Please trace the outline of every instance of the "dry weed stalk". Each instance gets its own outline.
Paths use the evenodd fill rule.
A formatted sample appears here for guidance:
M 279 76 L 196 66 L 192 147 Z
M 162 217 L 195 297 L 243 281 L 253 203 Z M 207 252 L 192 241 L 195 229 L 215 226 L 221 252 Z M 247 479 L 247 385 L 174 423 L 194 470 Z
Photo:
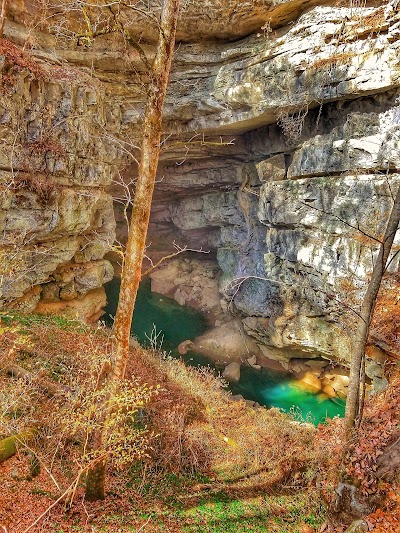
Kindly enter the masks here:
M 300 139 L 303 129 L 305 119 L 308 113 L 309 107 L 309 103 L 305 103 L 299 107 L 291 106 L 280 108 L 277 117 L 277 123 L 281 128 L 286 139 L 289 144 L 295 144 Z

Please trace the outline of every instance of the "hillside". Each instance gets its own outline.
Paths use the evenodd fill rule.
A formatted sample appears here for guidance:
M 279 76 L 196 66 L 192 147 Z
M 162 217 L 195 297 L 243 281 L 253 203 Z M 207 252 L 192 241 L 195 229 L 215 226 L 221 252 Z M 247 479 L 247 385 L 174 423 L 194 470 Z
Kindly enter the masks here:
M 78 531 L 131 531 L 212 532 L 233 532 L 246 531 L 292 533 L 318 532 L 329 516 L 336 516 L 336 526 L 324 527 L 327 532 L 342 532 L 350 517 L 334 509 L 335 489 L 340 469 L 345 468 L 360 484 L 362 497 L 372 493 L 371 510 L 379 503 L 379 511 L 366 518 L 376 531 L 397 531 L 396 512 L 399 503 L 393 470 L 398 461 L 398 410 L 399 378 L 393 375 L 389 389 L 368 404 L 359 445 L 344 462 L 341 421 L 336 419 L 326 426 L 315 427 L 297 421 L 276 409 L 250 408 L 245 401 L 235 401 L 223 388 L 223 382 L 208 370 L 188 369 L 178 360 L 138 348 L 132 351 L 126 382 L 130 394 L 131 412 L 135 411 L 135 427 L 126 427 L 108 444 L 111 454 L 109 495 L 106 503 L 83 502 L 84 469 L 92 458 L 84 449 L 85 436 L 91 427 L 91 414 L 98 401 L 96 385 L 109 357 L 110 338 L 108 329 L 91 330 L 79 323 L 62 319 L 33 316 L 27 318 L 2 314 L 1 359 L 9 361 L 13 349 L 12 363 L 2 376 L 2 431 L 21 436 L 17 455 L 0 464 L 2 483 L 2 504 L 0 519 L 13 531 L 24 532 L 44 512 L 44 518 L 29 531 L 67 532 Z M 55 505 L 60 496 L 72 485 L 74 501 L 70 503 L 71 493 Z M 4 441 L 0 441 L 0 453 L 4 452 Z

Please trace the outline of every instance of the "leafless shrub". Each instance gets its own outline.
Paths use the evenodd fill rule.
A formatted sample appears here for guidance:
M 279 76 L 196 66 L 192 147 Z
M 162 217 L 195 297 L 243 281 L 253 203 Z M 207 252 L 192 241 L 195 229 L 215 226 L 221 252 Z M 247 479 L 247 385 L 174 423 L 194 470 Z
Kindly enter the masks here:
M 293 144 L 299 140 L 302 134 L 305 119 L 309 111 L 308 103 L 307 103 L 297 109 L 292 106 L 280 108 L 278 113 L 277 122 L 281 129 L 288 143 Z

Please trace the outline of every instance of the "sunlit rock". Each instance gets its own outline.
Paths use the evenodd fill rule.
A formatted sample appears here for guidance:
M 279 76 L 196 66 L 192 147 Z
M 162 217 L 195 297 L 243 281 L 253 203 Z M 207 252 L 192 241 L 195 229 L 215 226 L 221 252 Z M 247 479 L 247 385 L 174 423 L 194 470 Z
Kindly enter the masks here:
M 179 24 L 177 49 L 164 112 L 164 135 L 147 248 L 154 263 L 175 250 L 173 243 L 210 253 L 174 259 L 151 273 L 153 289 L 204 311 L 219 328 L 203 342 L 208 351 L 231 359 L 244 361 L 257 354 L 257 363 L 274 360 L 298 373 L 304 370 L 302 360 L 331 360 L 348 366 L 351 358 L 355 313 L 364 295 L 394 193 L 400 182 L 400 64 L 397 2 L 354 9 L 324 1 L 197 1 L 185 2 Z M 100 36 L 86 47 L 76 47 L 72 40 L 56 38 L 57 26 L 76 31 L 83 25 L 78 15 L 58 11 L 35 26 L 35 13 L 29 1 L 12 2 L 3 35 L 17 46 L 27 48 L 46 73 L 38 79 L 27 69 L 19 68 L 8 86 L 9 58 L 0 57 L 0 73 L 7 86 L 0 99 L 0 229 L 7 258 L 15 250 L 13 269 L 1 277 L 0 305 L 59 312 L 78 313 L 86 319 L 100 315 L 101 287 L 113 273 L 104 256 L 121 263 L 114 241 L 117 220 L 118 242 L 126 243 L 126 193 L 138 173 L 134 164 L 142 132 L 146 74 L 139 56 L 117 32 Z M 395 327 L 386 326 L 396 315 L 396 279 L 399 263 L 398 256 L 390 263 L 370 341 L 385 352 L 374 360 L 382 365 L 385 354 L 398 355 Z M 150 61 L 153 57 L 156 25 L 131 16 L 121 7 L 128 34 L 139 38 Z M 343 394 L 345 388 L 326 383 L 327 390 Z M 224 326 L 234 315 L 234 330 Z M 372 368 L 371 379 L 376 379 L 380 372 Z M 309 372 L 322 371 L 317 364 Z
M 222 377 L 228 381 L 229 382 L 238 382 L 240 379 L 240 371 L 241 367 L 239 363 L 235 362 L 233 362 L 227 365 L 222 373 Z M 255 402 L 252 402 L 252 407 L 254 403 Z

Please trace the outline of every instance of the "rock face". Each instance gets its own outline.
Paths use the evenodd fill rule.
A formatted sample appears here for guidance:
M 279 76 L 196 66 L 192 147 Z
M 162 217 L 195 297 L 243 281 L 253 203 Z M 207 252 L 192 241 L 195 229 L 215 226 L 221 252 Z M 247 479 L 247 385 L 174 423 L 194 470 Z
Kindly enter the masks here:
M 175 259 L 168 262 L 167 266 L 153 270 L 150 274 L 152 291 L 167 295 L 175 299 L 179 304 L 192 306 L 197 308 L 207 315 L 211 323 L 219 322 L 224 316 L 220 303 L 221 297 L 219 290 L 219 270 L 214 261 L 185 258 L 183 261 L 179 259 Z
M 112 144 L 94 132 L 105 124 L 109 106 L 102 98 L 101 89 L 78 72 L 55 69 L 51 66 L 44 68 L 34 62 L 25 70 L 14 64 L 13 54 L 18 54 L 18 48 L 4 40 L 2 44 L 4 56 L 0 58 L 2 93 L 0 99 L 0 127 L 2 142 L 0 149 L 0 229 L 3 237 L 2 241 L 0 303 L 26 312 L 36 310 L 68 310 L 68 314 L 76 314 L 86 320 L 97 318 L 106 301 L 103 284 L 113 278 L 113 266 L 102 258 L 116 239 L 112 197 L 105 190 L 122 159 Z M 48 81 L 53 75 L 57 81 Z M 77 79 L 71 82 L 73 74 Z
M 165 137 L 149 237 L 149 253 L 155 260 L 173 251 L 172 241 L 211 253 L 177 257 L 151 273 L 153 288 L 209 312 L 218 327 L 225 328 L 234 315 L 256 349 L 237 358 L 244 361 L 252 355 L 278 360 L 287 367 L 299 366 L 301 359 L 328 359 L 348 367 L 351 356 L 351 334 L 357 309 L 365 291 L 394 194 L 400 183 L 400 14 L 397 0 L 370 7 L 348 8 L 319 0 L 318 1 L 184 2 L 175 61 L 165 109 Z M 3 93 L 0 103 L 0 130 L 5 141 L 0 150 L 0 170 L 4 186 L 1 198 L 0 225 L 5 236 L 6 260 L 17 246 L 21 256 L 2 286 L 2 305 L 17 305 L 26 310 L 72 308 L 95 294 L 91 317 L 99 315 L 97 292 L 113 273 L 104 257 L 115 239 L 110 186 L 119 169 L 126 184 L 136 176 L 128 152 L 137 157 L 144 101 L 145 69 L 135 49 L 127 48 L 119 34 L 105 31 L 76 47 L 74 42 L 57 38 L 54 24 L 41 23 L 33 38 L 27 27 L 32 5 L 27 1 L 13 5 L 4 35 L 19 46 L 30 40 L 32 63 L 11 52 L 9 45 L 0 47 Z M 394 311 L 400 288 L 398 256 L 390 264 L 371 342 L 395 356 L 400 351 L 397 324 L 381 326 L 384 310 Z M 155 30 L 124 8 L 119 16 L 131 38 L 140 37 L 145 52 L 152 58 Z M 53 19 L 76 33 L 85 20 L 59 13 Z M 115 203 L 119 240 L 124 241 L 123 208 Z M 325 376 L 322 387 L 342 390 L 345 385 Z M 370 364 L 371 378 L 379 379 L 378 369 Z M 224 329 L 215 335 L 224 338 Z

